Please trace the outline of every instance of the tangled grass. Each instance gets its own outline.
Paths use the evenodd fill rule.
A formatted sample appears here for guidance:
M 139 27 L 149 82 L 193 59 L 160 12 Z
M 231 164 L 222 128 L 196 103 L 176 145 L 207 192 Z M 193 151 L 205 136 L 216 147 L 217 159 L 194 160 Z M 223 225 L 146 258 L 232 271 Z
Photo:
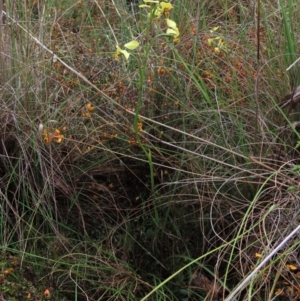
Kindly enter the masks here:
M 0 106 L 1 138 L 0 151 L 1 257 L 0 292 L 5 300 L 266 300 L 296 300 L 300 292 L 298 227 L 299 219 L 299 166 L 297 105 L 280 109 L 280 100 L 298 84 L 297 55 L 299 9 L 296 1 L 267 1 L 259 6 L 241 1 L 216 1 L 212 2 L 176 1 L 167 16 L 176 22 L 180 40 L 174 43 L 172 37 L 165 35 L 167 27 L 163 19 L 149 21 L 148 11 L 138 7 L 135 2 L 93 0 L 89 1 L 16 1 L 1 1 L 2 14 L 0 30 Z M 117 62 L 114 57 L 116 45 L 123 45 L 133 39 L 139 41 L 141 47 L 131 52 L 128 62 L 122 55 Z

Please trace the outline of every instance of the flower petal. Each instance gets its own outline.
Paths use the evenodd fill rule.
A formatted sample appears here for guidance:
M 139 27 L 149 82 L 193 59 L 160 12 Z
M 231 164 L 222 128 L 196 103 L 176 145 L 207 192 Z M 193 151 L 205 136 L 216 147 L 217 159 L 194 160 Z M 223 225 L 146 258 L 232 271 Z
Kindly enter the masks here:
M 124 47 L 130 50 L 133 50 L 137 48 L 138 46 L 139 48 L 139 42 L 134 40 L 130 42 L 125 44 Z
M 177 35 L 177 33 L 174 29 L 168 28 L 166 32 L 168 34 L 173 35 Z
M 171 3 L 168 3 L 163 1 L 163 2 L 160 3 L 161 8 L 165 10 L 171 10 L 173 7 Z
M 130 55 L 126 50 L 121 50 L 121 52 L 124 56 L 126 60 L 128 60 Z
M 209 31 L 212 33 L 216 31 L 221 27 L 219 26 L 214 27 L 212 30 Z
M 170 19 L 166 19 L 166 20 L 168 27 L 173 28 L 173 29 L 177 28 L 176 22 Z
M 116 53 L 118 56 L 121 52 L 121 48 L 117 45 L 116 46 L 116 50 L 117 49 Z

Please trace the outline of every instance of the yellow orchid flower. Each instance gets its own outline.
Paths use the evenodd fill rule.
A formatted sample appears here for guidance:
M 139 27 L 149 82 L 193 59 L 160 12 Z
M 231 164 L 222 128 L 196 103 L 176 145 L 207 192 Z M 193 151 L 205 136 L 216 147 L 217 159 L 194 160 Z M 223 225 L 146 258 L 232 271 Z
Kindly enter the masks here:
M 167 25 L 169 27 L 166 32 L 166 33 L 171 35 L 173 36 L 173 40 L 174 42 L 178 42 L 179 41 L 179 37 L 180 33 L 175 21 L 168 19 L 166 19 Z
M 169 12 L 173 7 L 171 3 L 163 2 L 161 2 L 160 5 L 161 10 L 163 14 L 167 17 L 169 16 Z
M 125 59 L 128 60 L 130 55 L 130 53 L 126 50 L 121 49 L 118 45 L 116 45 L 116 49 L 117 49 L 114 55 L 114 57 L 117 61 L 121 55 L 124 55 Z M 124 47 L 130 50 L 134 50 L 135 49 L 139 46 L 139 42 L 138 42 L 134 40 L 125 44 Z
M 118 45 L 116 45 L 116 49 L 117 49 L 114 55 L 114 58 L 117 60 L 119 60 L 119 57 L 123 54 L 126 60 L 128 60 L 130 55 L 126 50 L 122 50 Z
M 140 8 L 151 8 L 151 6 L 147 4 L 149 3 L 153 3 L 158 4 L 153 8 L 151 13 L 149 13 L 148 17 L 151 16 L 153 16 L 159 19 L 163 14 L 166 18 L 167 17 L 169 16 L 169 12 L 173 7 L 174 6 L 170 3 L 163 1 L 162 2 L 151 0 L 144 0 L 144 4 L 145 2 L 146 4 L 139 5 Z

